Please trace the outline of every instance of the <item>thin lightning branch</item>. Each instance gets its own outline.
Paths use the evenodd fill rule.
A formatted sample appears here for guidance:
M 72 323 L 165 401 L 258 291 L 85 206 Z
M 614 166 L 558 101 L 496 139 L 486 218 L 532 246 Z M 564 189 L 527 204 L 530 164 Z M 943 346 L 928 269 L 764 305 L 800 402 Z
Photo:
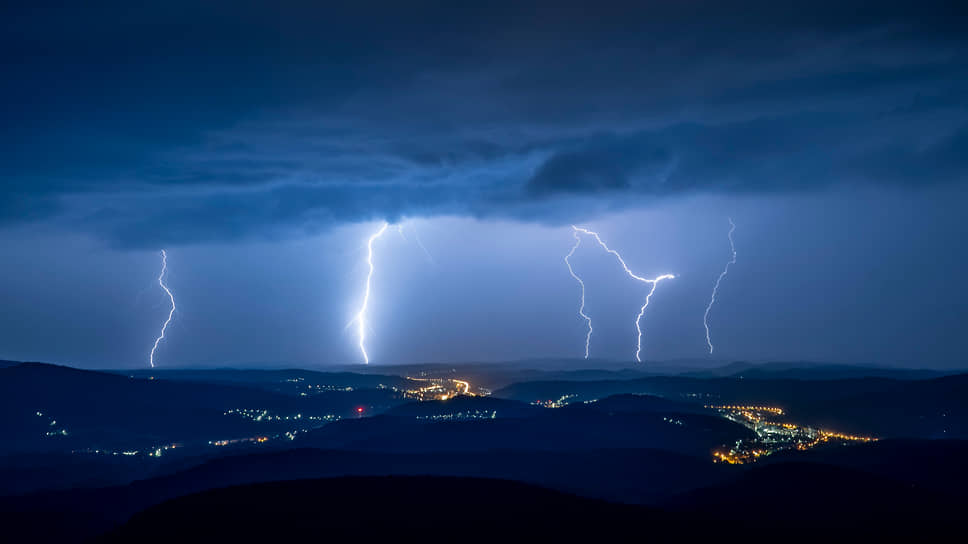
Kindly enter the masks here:
M 585 285 L 581 278 L 574 272 L 569 260 L 580 245 L 581 239 L 577 229 L 574 229 L 573 234 L 576 241 L 574 245 L 564 259 L 569 272 L 574 279 L 578 281 L 581 287 L 581 302 L 578 313 L 587 323 L 587 330 L 585 346 L 585 354 L 584 358 L 588 360 L 589 354 L 590 339 L 593 331 L 591 318 L 584 313 L 585 301 Z
M 706 338 L 709 349 L 709 353 L 712 354 L 714 350 L 713 344 L 711 342 L 708 321 L 708 317 L 711 309 L 715 302 L 717 293 L 721 282 L 728 272 L 730 265 L 735 264 L 737 259 L 737 253 L 734 246 L 733 233 L 735 230 L 735 225 L 730 217 L 728 220 L 731 228 L 728 232 L 728 237 L 732 254 L 731 260 L 727 262 L 722 272 L 719 276 L 712 292 L 711 298 L 704 315 L 704 323 L 706 334 Z
M 165 283 L 164 280 L 167 270 L 167 255 L 165 250 L 161 250 L 162 260 L 162 269 L 158 278 L 158 282 L 161 288 L 165 291 L 169 298 L 171 303 L 171 309 L 167 319 L 163 325 L 160 335 L 155 341 L 150 353 L 150 364 L 151 368 L 154 368 L 153 358 L 161 340 L 164 339 L 167 327 L 171 321 L 176 308 L 173 295 Z
M 367 352 L 365 348 L 366 314 L 370 291 L 371 280 L 374 272 L 373 255 L 373 244 L 376 239 L 382 236 L 390 224 L 384 222 L 378 231 L 369 237 L 367 244 L 368 250 L 367 262 L 369 267 L 369 271 L 366 280 L 364 298 L 360 309 L 356 319 L 358 326 L 359 346 L 364 359 L 364 364 L 368 364 L 369 360 Z
M 422 251 L 430 264 L 436 266 L 437 263 L 431 254 L 427 249 L 422 242 L 415 224 L 411 223 L 410 224 L 415 242 Z
M 641 282 L 650 283 L 658 280 L 653 280 L 641 277 L 633 273 L 626 264 L 620 254 L 616 251 L 609 248 L 600 237 L 598 233 L 579 227 L 573 225 L 572 228 L 576 231 L 593 236 L 602 248 L 607 252 L 615 256 L 627 274 L 634 279 Z
M 432 265 L 436 265 L 436 263 L 432 256 L 422 242 L 419 236 L 419 232 L 417 231 L 416 226 L 411 223 L 407 223 L 412 230 L 413 238 L 414 243 L 421 249 L 429 263 Z M 400 236 L 405 242 L 409 243 L 410 240 L 405 233 L 403 223 L 399 223 L 391 226 L 395 227 Z
M 651 288 L 641 308 L 636 320 L 636 327 L 638 334 L 636 356 L 637 362 L 641 362 L 640 355 L 641 351 L 642 331 L 640 322 L 649 304 L 656 287 L 659 282 L 666 279 L 673 279 L 676 277 L 671 274 L 662 275 L 654 279 L 650 279 L 639 276 L 632 272 L 618 252 L 608 247 L 596 232 L 572 225 L 576 235 L 579 232 L 593 236 L 602 248 L 607 252 L 615 256 L 625 271 L 631 278 L 644 283 L 650 284 Z

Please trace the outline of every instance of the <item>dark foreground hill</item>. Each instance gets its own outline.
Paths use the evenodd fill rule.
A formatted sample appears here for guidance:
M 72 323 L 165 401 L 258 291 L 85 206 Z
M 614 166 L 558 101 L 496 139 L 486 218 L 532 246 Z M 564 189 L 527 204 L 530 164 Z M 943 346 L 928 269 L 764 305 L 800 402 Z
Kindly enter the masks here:
M 597 501 L 509 481 L 438 477 L 358 477 L 266 483 L 212 490 L 172 500 L 147 509 L 97 540 L 101 542 L 265 541 L 415 541 L 432 536 L 479 542 L 592 542 L 625 541 L 635 534 L 660 542 L 749 542 L 752 537 L 782 537 L 785 541 L 828 540 L 867 540 L 890 537 L 935 538 L 958 527 L 957 505 L 945 505 L 942 498 L 925 494 L 906 495 L 907 500 L 893 503 L 899 492 L 892 484 L 846 472 L 808 466 L 789 466 L 752 472 L 748 481 L 698 495 L 683 507 L 662 509 Z M 820 499 L 832 492 L 821 487 L 836 478 L 853 487 L 844 499 L 865 501 L 858 506 L 839 499 L 824 504 Z M 800 498 L 784 488 L 777 476 L 795 478 Z
M 195 541 L 209 540 L 223 542 L 265 540 L 272 542 L 310 538 L 316 541 L 394 542 L 428 540 L 466 540 L 500 542 L 530 540 L 538 542 L 572 541 L 581 535 L 603 540 L 630 534 L 647 527 L 650 534 L 684 535 L 712 534 L 711 528 L 697 527 L 654 510 L 587 499 L 514 482 L 465 478 L 397 477 L 355 477 L 270 483 L 214 490 L 170 501 L 142 512 L 100 541 L 105 542 L 182 542 L 187 534 Z
M 726 466 L 656 450 L 607 450 L 572 452 L 524 451 L 418 454 L 391 454 L 338 451 L 298 450 L 222 458 L 173 474 L 114 487 L 41 493 L 0 499 L 0 525 L 10 534 L 30 533 L 32 542 L 84 540 L 118 527 L 136 513 L 167 501 L 215 489 L 272 482 L 355 476 L 437 476 L 510 480 L 580 496 L 642 506 L 634 515 L 657 524 L 649 535 L 700 527 L 711 527 L 717 542 L 738 535 L 765 534 L 801 535 L 803 527 L 844 538 L 908 534 L 922 537 L 959 523 L 968 501 L 964 488 L 963 442 L 907 441 L 818 451 L 752 466 Z M 298 532 L 290 534 L 319 540 L 332 514 L 339 518 L 332 527 L 356 519 L 364 530 L 376 525 L 397 527 L 399 511 L 425 530 L 444 517 L 442 528 L 452 519 L 477 529 L 470 536 L 496 536 L 478 516 L 477 508 L 501 522 L 505 504 L 514 504 L 518 496 L 489 495 L 472 485 L 425 487 L 418 477 L 397 506 L 383 504 L 378 483 L 339 495 L 343 487 L 320 483 L 310 496 L 281 484 L 262 497 L 244 491 L 235 499 L 229 490 L 220 495 L 254 531 L 271 526 L 262 515 Z M 231 511 L 219 501 L 174 511 L 152 510 L 131 527 L 147 528 L 159 522 L 151 512 L 169 512 L 173 526 L 238 535 L 235 521 L 206 516 L 207 509 Z M 534 524 L 554 536 L 557 526 L 535 513 Z M 539 501 L 546 495 L 528 495 L 527 486 L 505 489 Z M 604 519 L 622 527 L 624 517 Z M 459 504 L 463 511 L 447 518 Z M 543 504 L 531 504 L 540 514 Z M 141 533 L 123 533 L 125 539 Z M 570 517 L 566 507 L 559 516 Z
M 690 492 L 670 502 L 670 509 L 693 516 L 710 517 L 722 520 L 732 520 L 747 517 L 756 518 L 761 528 L 783 529 L 793 527 L 798 519 L 818 530 L 870 527 L 874 531 L 891 529 L 925 531 L 943 526 L 952 526 L 960 520 L 966 504 L 964 500 L 948 494 L 891 478 L 846 468 L 810 463 L 783 463 L 756 467 L 734 481 Z
M 55 540 L 71 534 L 73 539 L 99 534 L 124 521 L 137 512 L 164 501 L 210 489 L 263 482 L 361 475 L 427 475 L 494 478 L 524 482 L 588 497 L 633 503 L 656 503 L 682 492 L 715 482 L 724 482 L 737 473 L 738 467 L 715 465 L 707 461 L 656 450 L 611 450 L 578 452 L 494 451 L 444 454 L 389 454 L 342 451 L 293 450 L 219 458 L 180 472 L 113 487 L 52 491 L 0 499 L 0 527 L 29 527 L 41 541 Z
M 805 452 L 789 452 L 775 455 L 762 460 L 763 465 L 795 462 L 839 467 L 859 471 L 902 482 L 913 488 L 930 488 L 968 501 L 968 466 L 965 462 L 968 457 L 968 440 L 909 440 L 891 439 L 845 447 L 820 448 Z

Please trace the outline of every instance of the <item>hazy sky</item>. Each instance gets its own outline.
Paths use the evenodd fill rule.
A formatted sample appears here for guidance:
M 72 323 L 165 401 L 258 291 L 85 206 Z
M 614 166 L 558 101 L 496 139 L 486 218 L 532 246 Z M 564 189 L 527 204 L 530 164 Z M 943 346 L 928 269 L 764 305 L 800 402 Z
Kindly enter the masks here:
M 714 281 L 729 257 L 727 216 L 735 220 L 738 260 L 725 280 L 710 318 L 717 359 L 814 360 L 947 367 L 966 367 L 961 338 L 968 321 L 964 205 L 968 191 L 968 17 L 954 3 L 837 3 L 596 2 L 594 10 L 573 2 L 446 3 L 380 2 L 344 7 L 175 2 L 154 9 L 131 4 L 7 10 L 0 19 L 0 55 L 6 68 L 0 86 L 4 128 L 0 132 L 0 358 L 42 360 L 94 367 L 142 367 L 168 309 L 156 280 L 164 247 L 178 310 L 156 360 L 163 366 L 352 363 L 360 360 L 353 320 L 367 271 L 365 241 L 383 220 L 402 224 L 376 242 L 368 347 L 374 363 L 582 356 L 585 324 L 576 314 L 580 290 L 562 260 L 572 245 L 571 222 L 594 228 L 640 275 L 677 274 L 658 287 L 644 320 L 643 359 L 707 358 L 702 316 Z M 592 357 L 631 360 L 635 350 L 634 319 L 646 291 L 587 239 L 572 261 L 587 285 L 587 313 L 593 318 Z

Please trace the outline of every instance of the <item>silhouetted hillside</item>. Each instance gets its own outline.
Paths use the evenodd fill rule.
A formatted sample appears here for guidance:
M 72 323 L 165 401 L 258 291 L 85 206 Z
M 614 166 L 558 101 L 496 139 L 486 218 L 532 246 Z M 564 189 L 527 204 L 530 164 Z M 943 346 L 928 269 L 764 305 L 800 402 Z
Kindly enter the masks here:
M 516 383 L 494 392 L 494 396 L 527 402 L 540 399 L 557 398 L 566 395 L 575 395 L 576 400 L 592 400 L 620 394 L 654 395 L 682 401 L 701 403 L 717 402 L 734 403 L 757 400 L 766 403 L 788 403 L 821 402 L 861 393 L 891 391 L 903 384 L 915 383 L 878 378 L 851 380 L 819 381 L 795 380 L 748 380 L 736 378 L 694 378 L 670 376 L 662 376 L 628 380 L 612 380 L 579 382 L 557 381 Z
M 734 362 L 723 366 L 700 370 L 693 370 L 677 374 L 683 377 L 705 378 L 730 377 L 752 379 L 790 379 L 813 380 L 834 380 L 878 377 L 903 380 L 928 379 L 956 373 L 924 369 L 904 369 L 862 365 L 829 364 L 808 362 L 773 362 L 757 364 L 745 362 Z
M 940 377 L 948 373 L 925 369 L 900 369 L 870 366 L 814 364 L 808 365 L 799 365 L 795 363 L 771 363 L 762 365 L 756 365 L 729 375 L 733 377 L 751 379 L 789 379 L 812 380 L 834 380 L 868 378 L 885 378 L 901 380 L 920 380 Z
M 566 413 L 576 413 L 582 411 L 589 411 L 607 413 L 654 413 L 677 414 L 699 414 L 710 415 L 711 411 L 701 406 L 691 403 L 670 400 L 665 398 L 649 395 L 621 394 L 607 397 L 594 402 L 580 403 L 574 403 L 561 408 Z
M 493 390 L 515 382 L 539 380 L 580 380 L 629 379 L 655 374 L 652 367 L 634 366 L 626 362 L 618 362 L 606 360 L 566 359 L 531 359 L 527 360 L 478 363 L 473 362 L 428 364 L 394 365 L 371 367 L 370 371 L 406 376 L 429 378 L 457 378 L 468 381 L 474 386 Z M 350 370 L 355 372 L 357 367 L 351 367 Z M 366 368 L 358 372 L 367 372 Z
M 504 418 L 463 421 L 430 422 L 389 416 L 341 421 L 296 437 L 295 444 L 304 447 L 396 452 L 479 451 L 493 449 L 561 450 L 623 448 L 655 448 L 708 458 L 713 448 L 752 436 L 752 430 L 713 415 L 615 412 L 608 413 L 590 408 L 568 410 L 546 409 L 544 415 L 526 418 Z
M 257 388 L 190 382 L 138 379 L 118 375 L 36 363 L 27 363 L 0 370 L 0 410 L 5 416 L 0 422 L 0 431 L 5 439 L 0 445 L 1 452 L 32 451 L 69 451 L 73 449 L 139 449 L 171 443 L 241 438 L 280 432 L 296 427 L 310 428 L 322 424 L 308 419 L 327 415 L 344 416 L 355 414 L 357 407 L 365 407 L 368 413 L 379 412 L 404 401 L 388 390 L 337 391 L 302 397 L 269 392 Z M 258 421 L 252 418 L 224 412 L 239 409 L 265 410 L 280 416 L 300 417 L 298 422 L 268 418 Z
M 902 482 L 915 487 L 931 489 L 968 500 L 968 487 L 964 486 L 968 479 L 968 466 L 965 461 L 968 457 L 968 441 L 958 440 L 902 440 L 894 439 L 854 445 L 848 447 L 836 446 L 815 449 L 803 452 L 787 452 L 768 457 L 761 462 L 767 464 L 802 462 L 834 466 L 860 471 Z
M 687 493 L 668 503 L 673 509 L 694 516 L 711 516 L 724 520 L 744 519 L 763 528 L 782 528 L 805 524 L 815 530 L 851 528 L 874 532 L 889 531 L 893 529 L 937 530 L 942 526 L 952 527 L 957 523 L 966 504 L 944 493 L 916 487 L 898 480 L 846 468 L 807 463 L 781 463 L 756 467 L 742 474 L 734 481 Z
M 647 527 L 650 534 L 688 535 L 709 532 L 653 510 L 586 499 L 514 482 L 463 478 L 417 477 L 354 477 L 323 480 L 308 480 L 260 484 L 209 491 L 181 498 L 150 508 L 104 538 L 102 542 L 180 541 L 186 534 L 197 540 L 235 541 L 304 539 L 351 541 L 410 541 L 426 539 L 431 535 L 461 539 L 500 541 L 576 539 L 579 535 L 613 538 Z
M 392 416 L 413 418 L 462 419 L 479 419 L 503 417 L 530 417 L 543 414 L 546 409 L 517 401 L 488 397 L 476 397 L 461 395 L 450 399 L 420 402 L 413 402 L 395 407 L 388 410 L 384 414 Z
M 0 500 L 0 521 L 9 534 L 32 534 L 32 541 L 78 540 L 107 531 L 138 511 L 170 499 L 209 489 L 252 482 L 360 474 L 444 474 L 525 477 L 524 481 L 543 481 L 583 492 L 591 490 L 598 496 L 650 494 L 653 499 L 709 480 L 721 481 L 724 467 L 701 466 L 688 459 L 656 451 L 598 452 L 593 455 L 553 454 L 530 452 L 498 452 L 451 456 L 393 456 L 339 452 L 297 451 L 284 453 L 230 458 L 213 462 L 182 473 L 112 488 L 56 492 Z M 522 490 L 514 496 L 493 495 L 472 486 L 449 487 L 444 493 L 419 478 L 408 478 L 414 483 L 403 490 L 406 503 L 400 511 L 417 524 L 434 523 L 449 512 L 434 505 L 442 500 L 478 520 L 501 520 L 502 508 L 520 503 L 551 516 L 563 515 L 552 498 L 560 493 L 530 495 L 525 484 L 501 486 L 504 491 Z M 308 499 L 315 513 L 310 519 L 315 530 L 325 530 L 342 522 L 327 522 L 326 514 L 350 507 L 370 520 L 369 525 L 389 523 L 396 515 L 390 504 L 381 503 L 388 495 L 375 488 L 360 494 L 335 488 Z M 244 499 L 246 506 L 236 513 L 262 521 L 268 504 L 287 505 L 291 512 L 302 511 L 290 504 L 300 498 L 288 493 L 275 497 L 267 494 L 256 500 Z M 215 514 L 197 528 L 204 532 L 221 527 L 231 534 Z M 581 500 L 579 504 L 590 505 L 597 501 Z M 171 527 L 181 523 L 175 514 Z M 498 526 L 487 522 L 488 532 Z M 572 479 L 574 472 L 585 473 Z M 199 540 L 193 531 L 191 541 Z M 251 535 L 240 540 L 251 541 Z M 362 500 L 372 496 L 370 503 Z M 205 509 L 217 509 L 217 504 Z M 528 522 L 545 523 L 537 519 Z
M 907 463 L 931 464 L 927 472 L 952 475 L 951 487 L 962 482 L 964 443 L 943 444 L 891 443 L 887 447 L 903 455 L 886 455 L 867 446 L 839 448 L 825 453 L 862 466 L 866 462 L 878 468 L 873 471 L 797 461 L 750 467 L 715 465 L 702 460 L 655 450 L 522 451 L 497 451 L 432 454 L 393 454 L 340 451 L 297 450 L 214 459 L 187 470 L 118 487 L 52 492 L 0 499 L 0 522 L 10 534 L 29 529 L 35 542 L 67 538 L 73 540 L 107 530 L 137 511 L 166 500 L 213 488 L 258 482 L 352 475 L 436 475 L 499 478 L 532 483 L 589 497 L 653 504 L 675 514 L 661 519 L 685 520 L 713 529 L 721 540 L 765 529 L 796 530 L 809 520 L 808 527 L 841 529 L 856 528 L 856 537 L 906 532 L 929 534 L 957 523 L 965 505 L 964 493 L 950 494 L 934 486 L 915 484 L 905 472 Z M 243 511 L 258 518 L 266 503 L 289 504 L 287 497 L 256 500 L 246 496 Z M 328 500 L 353 504 L 357 495 L 323 495 L 308 502 L 324 511 Z M 467 506 L 477 500 L 463 495 L 473 489 L 461 487 L 444 494 L 451 503 Z M 412 508 L 431 508 L 434 502 L 422 502 L 425 488 L 416 488 L 409 493 Z M 370 503 L 366 513 L 375 524 L 385 512 Z M 920 445 L 926 447 L 921 458 L 904 457 Z M 808 452 L 816 460 L 823 451 Z M 491 507 L 500 508 L 503 502 L 497 499 Z M 215 524 L 200 528 L 222 527 Z
M 723 480 L 740 468 L 713 464 L 705 460 L 657 450 L 596 450 L 565 452 L 495 450 L 478 452 L 407 454 L 301 449 L 221 457 L 174 473 L 134 482 L 129 485 L 83 490 L 38 493 L 6 500 L 17 505 L 15 509 L 36 508 L 75 509 L 97 504 L 122 513 L 126 508 L 129 513 L 166 499 L 211 488 L 268 481 L 355 475 L 434 475 L 488 477 L 517 480 L 589 496 L 636 503 L 651 503 L 665 499 L 673 494 Z
M 183 497 L 149 508 L 100 540 L 104 542 L 172 541 L 189 534 L 192 538 L 224 541 L 333 539 L 344 540 L 406 540 L 430 534 L 459 535 L 471 540 L 592 542 L 625 540 L 631 535 L 647 533 L 651 540 L 685 542 L 748 542 L 752 535 L 785 535 L 786 540 L 835 537 L 818 531 L 835 531 L 836 539 L 867 540 L 903 536 L 934 539 L 958 527 L 959 504 L 946 503 L 944 496 L 907 491 L 890 482 L 834 468 L 806 465 L 782 465 L 751 471 L 737 483 L 690 493 L 687 504 L 661 509 L 596 501 L 510 481 L 439 477 L 354 477 L 268 483 L 218 489 Z
M 833 399 L 823 403 L 804 401 L 790 408 L 791 414 L 816 425 L 839 428 L 849 432 L 865 433 L 883 437 L 902 437 L 960 439 L 968 438 L 968 375 L 962 374 L 926 380 L 902 382 L 887 390 L 873 390 Z
M 0 457 L 0 496 L 13 495 L 41 490 L 80 487 L 100 487 L 120 484 L 147 473 L 156 467 L 158 463 L 142 457 L 75 455 L 69 453 L 45 454 L 32 453 Z
M 247 386 L 282 393 L 297 395 L 304 393 L 312 394 L 349 388 L 355 389 L 406 388 L 409 384 L 404 377 L 381 374 L 365 374 L 349 372 L 324 372 L 296 369 L 287 369 L 271 370 L 222 368 L 220 369 L 161 369 L 118 371 L 117 373 L 145 379 L 152 377 L 171 380 Z
M 615 380 L 584 382 L 531 382 L 514 384 L 496 392 L 495 396 L 527 402 L 570 395 L 577 400 L 588 400 L 626 393 L 655 395 L 698 404 L 766 404 L 782 407 L 795 422 L 846 432 L 884 437 L 947 438 L 968 438 L 968 375 L 960 374 L 924 380 L 901 380 L 882 378 L 827 380 L 768 379 L 656 377 L 622 381 Z
M 556 415 L 587 413 L 663 413 L 667 414 L 686 413 L 710 415 L 710 411 L 692 403 L 674 401 L 657 396 L 628 394 L 611 396 L 592 402 L 570 404 L 558 409 L 551 409 L 517 401 L 488 396 L 482 397 L 460 396 L 443 401 L 413 402 L 389 409 L 383 414 L 391 416 L 420 418 L 453 419 L 523 418 L 540 416 L 551 417 Z
M 966 501 L 968 442 L 945 440 L 887 440 L 854 446 L 821 445 L 812 450 L 779 452 L 744 466 L 713 464 L 710 450 L 753 437 L 753 432 L 702 405 L 748 403 L 778 405 L 786 410 L 782 417 L 801 424 L 883 436 L 957 436 L 965 433 L 968 374 L 920 380 L 873 378 L 828 380 L 651 377 L 629 380 L 536 382 L 514 385 L 501 392 L 518 399 L 459 395 L 446 401 L 408 402 L 388 389 L 358 389 L 350 383 L 388 382 L 385 376 L 334 373 L 329 384 L 309 383 L 309 373 L 220 370 L 168 379 L 143 379 L 36 363 L 0 367 L 1 450 L 21 454 L 0 456 L 0 494 L 29 493 L 0 499 L 0 521 L 11 535 L 22 529 L 32 531 L 32 540 L 77 540 L 115 527 L 135 513 L 171 499 L 228 486 L 352 476 L 445 477 L 511 480 L 590 498 L 659 507 L 663 511 L 605 504 L 571 527 L 580 533 L 602 522 L 622 529 L 626 514 L 655 523 L 654 537 L 668 530 L 679 537 L 749 537 L 754 531 L 788 531 L 806 526 L 831 529 L 854 538 L 903 534 L 940 528 L 956 518 Z M 234 509 L 257 521 L 257 531 L 290 526 L 293 538 L 318 539 L 340 533 L 345 504 L 355 504 L 363 517 L 404 541 L 415 530 L 436 531 L 485 526 L 476 509 L 497 509 L 495 527 L 501 527 L 504 503 L 486 486 L 519 485 L 450 478 L 446 491 L 433 479 L 415 478 L 429 487 L 413 489 L 399 519 L 389 503 L 364 503 L 357 493 L 314 499 L 312 511 L 341 518 L 332 526 L 285 517 L 287 506 L 298 518 L 305 510 L 291 505 L 309 491 L 342 490 L 341 483 L 278 484 L 268 493 L 274 504 L 262 519 L 266 499 L 254 500 L 246 487 L 208 493 L 147 511 L 116 537 L 131 538 L 155 524 L 157 512 L 170 512 L 175 528 L 214 531 L 234 522 Z M 532 504 L 534 539 L 575 539 L 572 530 L 559 534 L 550 517 L 560 495 L 548 495 L 547 504 Z M 400 478 L 367 478 L 360 489 L 394 498 Z M 179 448 L 159 458 L 116 450 L 179 442 Z M 510 509 L 507 519 L 509 536 L 480 533 L 489 538 L 520 539 L 516 516 L 532 514 Z M 276 439 L 215 446 L 210 440 L 268 436 Z M 181 510 L 186 503 L 214 510 L 211 519 Z M 108 454 L 68 453 L 98 447 L 116 449 Z M 551 405 L 577 400 L 558 409 L 529 404 L 535 399 Z M 440 516 L 454 516 L 455 526 L 436 524 Z M 417 525 L 402 525 L 400 519 L 419 518 Z M 602 540 L 602 533 L 590 533 L 584 540 Z

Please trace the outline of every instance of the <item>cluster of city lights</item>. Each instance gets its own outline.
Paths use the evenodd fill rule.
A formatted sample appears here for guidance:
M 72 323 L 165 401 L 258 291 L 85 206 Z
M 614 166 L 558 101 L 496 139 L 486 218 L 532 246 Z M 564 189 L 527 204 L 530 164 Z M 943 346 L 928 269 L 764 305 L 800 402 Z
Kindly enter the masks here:
M 762 457 L 786 450 L 795 450 L 804 451 L 824 444 L 835 443 L 868 442 L 877 440 L 876 438 L 823 430 L 777 419 L 785 413 L 781 408 L 772 406 L 752 405 L 707 405 L 706 408 L 715 409 L 727 419 L 753 430 L 756 437 L 752 439 L 739 439 L 731 447 L 718 449 L 712 452 L 714 461 L 732 464 L 743 464 L 753 462 Z

